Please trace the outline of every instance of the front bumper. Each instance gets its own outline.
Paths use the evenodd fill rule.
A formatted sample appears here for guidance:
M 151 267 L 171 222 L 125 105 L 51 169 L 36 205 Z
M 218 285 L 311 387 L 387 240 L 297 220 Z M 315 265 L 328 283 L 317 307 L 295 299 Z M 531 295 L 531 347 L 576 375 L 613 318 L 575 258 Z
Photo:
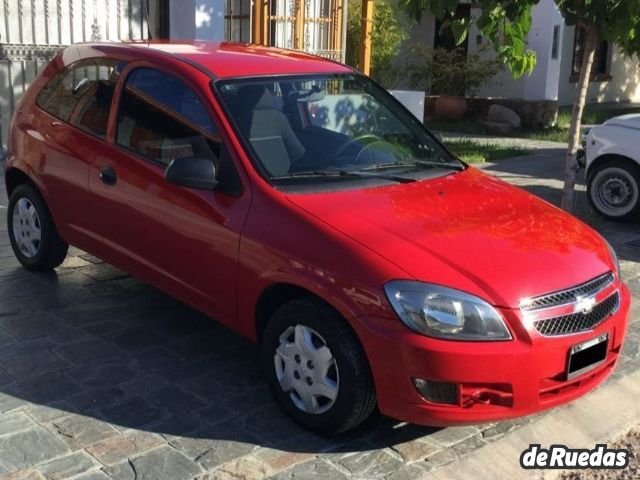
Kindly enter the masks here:
M 355 319 L 354 326 L 368 355 L 376 387 L 379 408 L 382 413 L 403 421 L 432 426 L 444 426 L 474 424 L 527 415 L 568 402 L 584 394 L 602 382 L 612 372 L 622 348 L 630 304 L 630 295 L 627 286 L 620 284 L 620 307 L 616 312 L 591 331 L 555 337 L 545 337 L 523 328 L 516 332 L 514 341 L 498 342 L 459 342 L 439 340 L 415 334 L 398 321 L 382 318 L 363 317 Z M 604 362 L 596 368 L 567 381 L 565 375 L 569 348 L 605 333 L 609 335 L 608 351 Z M 413 378 L 455 383 L 458 390 L 458 405 L 452 405 L 428 402 L 418 392 L 413 383 Z M 501 310 L 511 325 L 520 324 L 519 313 L 513 310 Z
M 586 166 L 586 151 L 584 147 L 578 150 L 576 160 L 578 165 L 580 169 L 584 169 Z

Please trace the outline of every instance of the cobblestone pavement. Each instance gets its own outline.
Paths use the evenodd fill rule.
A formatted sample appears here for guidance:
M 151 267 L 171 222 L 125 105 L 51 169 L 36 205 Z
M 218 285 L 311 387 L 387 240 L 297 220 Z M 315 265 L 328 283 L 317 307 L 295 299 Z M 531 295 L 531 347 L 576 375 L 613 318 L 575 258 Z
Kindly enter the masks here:
M 0 177 L 0 396 L 0 477 L 9 479 L 186 479 L 195 477 L 209 479 L 272 477 L 277 480 L 299 478 L 331 479 L 360 478 L 410 479 L 428 476 L 428 472 L 457 459 L 537 417 L 480 426 L 438 429 L 401 424 L 379 416 L 353 433 L 336 438 L 323 438 L 302 430 L 284 416 L 274 404 L 260 378 L 257 355 L 252 345 L 177 301 L 89 255 L 73 248 L 63 267 L 50 274 L 32 274 L 19 267 L 12 254 L 6 232 L 6 202 L 4 180 Z M 521 157 L 484 168 L 545 198 L 557 199 L 562 159 L 542 153 L 537 157 Z M 640 293 L 640 249 L 623 243 L 640 237 L 638 225 L 605 223 L 593 216 L 580 193 L 578 214 L 605 234 L 620 253 L 623 273 L 635 294 Z M 638 355 L 640 323 L 632 323 L 618 375 L 638 365 L 627 362 Z M 638 318 L 636 304 L 631 319 Z

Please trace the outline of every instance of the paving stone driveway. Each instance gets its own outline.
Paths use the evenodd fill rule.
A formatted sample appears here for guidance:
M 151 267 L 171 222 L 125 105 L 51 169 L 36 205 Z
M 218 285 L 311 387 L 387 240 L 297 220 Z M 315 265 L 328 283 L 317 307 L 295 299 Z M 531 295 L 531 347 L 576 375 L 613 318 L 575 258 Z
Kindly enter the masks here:
M 380 416 L 348 436 L 329 439 L 310 434 L 289 421 L 273 403 L 260 378 L 255 347 L 200 314 L 139 281 L 75 248 L 63 266 L 52 274 L 32 274 L 19 267 L 12 254 L 6 232 L 6 207 L 0 207 L 0 448 L 0 478 L 65 479 L 122 479 L 257 478 L 268 476 L 278 479 L 305 478 L 419 478 L 537 417 L 477 427 L 434 429 L 401 424 Z M 485 169 L 553 200 L 557 200 L 562 159 L 554 151 L 541 151 L 538 158 L 509 160 Z M 640 228 L 635 225 L 614 225 L 595 218 L 580 194 L 579 215 L 602 231 L 620 252 L 624 274 L 635 294 L 640 293 L 640 249 L 624 245 L 625 241 L 640 237 Z M 640 324 L 633 322 L 618 375 L 635 368 L 640 334 Z M 1 176 L 0 206 L 7 204 Z M 635 304 L 632 319 L 638 317 Z

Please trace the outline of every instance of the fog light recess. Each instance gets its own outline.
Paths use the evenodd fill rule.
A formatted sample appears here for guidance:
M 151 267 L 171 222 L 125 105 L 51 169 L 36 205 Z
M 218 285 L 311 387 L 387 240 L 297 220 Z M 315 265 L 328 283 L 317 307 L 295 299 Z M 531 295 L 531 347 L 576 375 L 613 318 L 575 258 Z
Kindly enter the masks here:
M 458 385 L 455 383 L 431 381 L 419 378 L 414 378 L 413 381 L 414 385 L 422 397 L 426 400 L 433 403 L 456 405 L 458 404 Z

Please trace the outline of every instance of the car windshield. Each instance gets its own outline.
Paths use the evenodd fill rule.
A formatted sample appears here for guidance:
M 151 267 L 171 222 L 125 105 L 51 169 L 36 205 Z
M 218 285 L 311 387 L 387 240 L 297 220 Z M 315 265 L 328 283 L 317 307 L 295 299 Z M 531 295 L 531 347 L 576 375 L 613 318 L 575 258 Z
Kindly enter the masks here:
M 215 86 L 227 111 L 240 134 L 248 145 L 257 167 L 265 177 L 274 183 L 344 181 L 374 178 L 392 182 L 407 182 L 430 176 L 438 176 L 465 169 L 465 165 L 450 154 L 426 129 L 417 119 L 406 110 L 386 91 L 364 76 L 355 74 L 330 74 L 326 75 L 271 77 L 217 81 Z

